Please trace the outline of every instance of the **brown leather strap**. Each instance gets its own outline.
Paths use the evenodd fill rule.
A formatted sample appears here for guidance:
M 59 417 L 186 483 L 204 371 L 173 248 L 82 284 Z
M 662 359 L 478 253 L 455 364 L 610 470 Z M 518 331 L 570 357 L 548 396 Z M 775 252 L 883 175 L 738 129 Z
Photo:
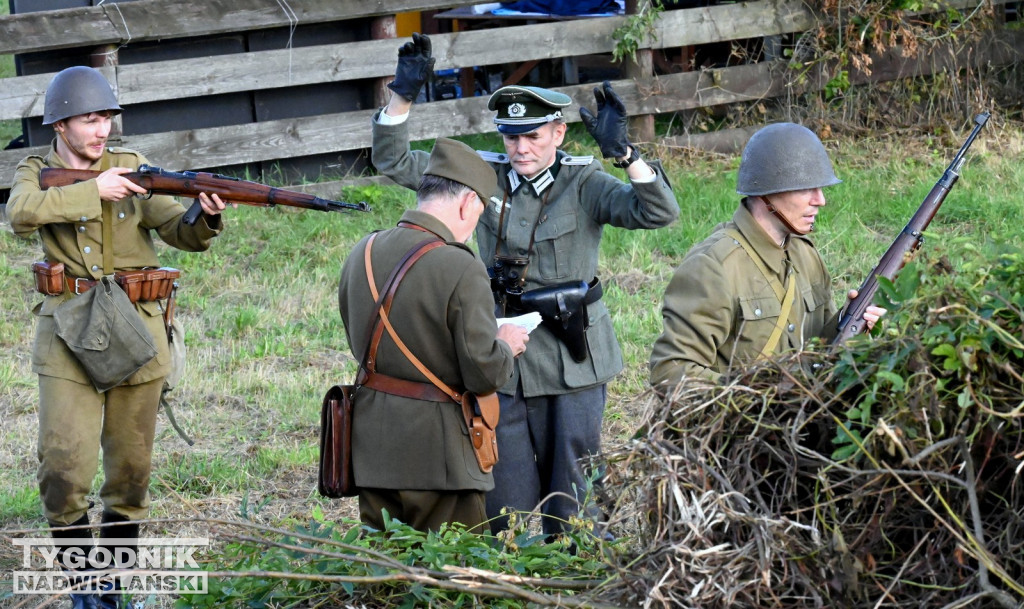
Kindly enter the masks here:
M 432 384 L 406 380 L 374 372 L 367 375 L 362 385 L 381 392 L 406 398 L 438 402 L 447 402 L 451 399 L 450 395 L 442 391 Z
M 364 263 L 367 269 L 367 275 L 371 294 L 378 303 L 378 316 L 394 342 L 414 366 L 440 390 L 456 403 L 462 403 L 462 394 L 448 386 L 429 370 L 411 351 L 399 337 L 391 324 L 387 314 L 390 309 L 398 285 L 408 268 L 424 254 L 434 248 L 444 246 L 445 242 L 439 239 L 426 241 L 416 246 L 412 255 L 392 284 L 383 298 L 378 294 L 373 277 L 371 259 L 372 239 L 368 242 L 364 255 Z M 371 339 L 370 356 L 367 360 L 367 369 L 369 374 L 374 374 L 375 368 L 371 365 L 383 331 L 379 324 L 374 329 L 374 334 Z
M 371 319 L 374 326 L 371 330 L 370 339 L 367 350 L 364 355 L 364 362 L 363 367 L 369 372 L 375 372 L 375 356 L 383 330 L 378 323 L 381 311 L 388 309 L 400 282 L 409 268 L 430 249 L 445 244 L 441 241 L 432 239 L 421 242 L 409 250 L 392 270 L 385 282 L 385 293 L 377 295 L 371 262 L 371 249 L 376 236 L 375 232 L 368 241 L 364 253 L 364 263 L 371 294 L 376 303 Z
M 87 291 L 93 287 L 98 283 L 96 280 L 83 278 L 77 278 L 66 274 L 64 277 L 66 287 L 68 291 L 74 294 L 81 294 Z

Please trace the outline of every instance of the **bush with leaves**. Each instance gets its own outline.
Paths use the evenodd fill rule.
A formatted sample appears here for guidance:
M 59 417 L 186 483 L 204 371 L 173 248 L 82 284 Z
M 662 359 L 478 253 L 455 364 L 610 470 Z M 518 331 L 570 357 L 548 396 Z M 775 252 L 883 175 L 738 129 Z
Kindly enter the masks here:
M 609 455 L 609 484 L 623 491 L 610 510 L 616 522 L 638 521 L 640 554 L 621 582 L 619 600 L 664 607 L 950 607 L 978 601 L 992 607 L 1016 607 L 1024 601 L 1024 337 L 1024 249 L 1007 245 L 973 246 L 966 242 L 949 244 L 962 255 L 955 272 L 944 258 L 906 266 L 895 283 L 885 283 L 881 290 L 892 313 L 876 336 L 860 336 L 833 350 L 824 345 L 736 372 L 720 385 L 683 384 L 667 399 L 651 393 L 638 438 Z

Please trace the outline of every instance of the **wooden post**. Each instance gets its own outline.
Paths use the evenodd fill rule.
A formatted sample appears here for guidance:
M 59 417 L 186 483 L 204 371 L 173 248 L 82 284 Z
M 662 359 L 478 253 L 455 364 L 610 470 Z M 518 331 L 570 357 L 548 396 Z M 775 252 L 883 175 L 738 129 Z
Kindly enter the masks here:
M 652 49 L 637 49 L 635 60 L 626 60 L 625 76 L 638 83 L 649 82 L 654 76 Z M 636 143 L 653 142 L 655 138 L 654 115 L 638 115 L 630 118 L 630 140 Z M 625 0 L 625 11 L 627 15 L 634 15 L 638 13 L 641 7 L 649 6 L 651 0 Z
M 90 55 L 90 63 L 91 67 L 99 69 L 107 67 L 113 67 L 114 78 L 110 80 L 110 84 L 113 90 L 115 97 L 120 105 L 116 66 L 118 65 L 118 45 L 112 44 L 108 44 L 96 48 Z M 123 130 L 121 116 L 119 113 L 112 120 L 110 133 L 108 137 L 108 143 L 119 145 L 122 140 Z
M 386 15 L 375 18 L 371 23 L 371 38 L 375 40 L 380 39 L 395 39 L 397 35 L 396 20 L 394 15 Z M 374 102 L 376 107 L 382 107 L 386 105 L 390 97 L 390 90 L 386 85 L 393 80 L 392 76 L 376 79 L 374 86 Z M 396 61 L 397 63 L 397 58 L 398 46 L 394 48 Z

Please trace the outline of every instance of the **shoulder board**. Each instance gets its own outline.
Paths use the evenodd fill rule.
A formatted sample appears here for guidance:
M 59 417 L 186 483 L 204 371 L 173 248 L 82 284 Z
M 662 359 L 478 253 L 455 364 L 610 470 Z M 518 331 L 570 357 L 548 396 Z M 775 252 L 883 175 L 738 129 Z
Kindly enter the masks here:
M 574 156 L 566 155 L 561 160 L 561 165 L 588 165 L 592 163 L 594 159 L 593 155 L 581 156 Z
M 478 155 L 485 161 L 492 163 L 505 164 L 509 162 L 508 154 L 503 153 L 477 150 Z
M 724 230 L 720 230 L 721 225 L 713 231 L 714 241 L 708 244 L 706 251 L 715 258 L 723 261 L 733 253 L 743 251 L 741 245 L 731 236 L 724 232 Z
M 135 150 L 130 149 L 121 147 L 108 147 L 107 151 L 112 154 L 127 155 L 137 158 L 141 156 L 139 152 Z
M 41 155 L 30 154 L 32 155 L 27 155 L 22 161 L 22 162 L 26 161 L 30 159 L 37 159 L 45 163 L 45 157 Z

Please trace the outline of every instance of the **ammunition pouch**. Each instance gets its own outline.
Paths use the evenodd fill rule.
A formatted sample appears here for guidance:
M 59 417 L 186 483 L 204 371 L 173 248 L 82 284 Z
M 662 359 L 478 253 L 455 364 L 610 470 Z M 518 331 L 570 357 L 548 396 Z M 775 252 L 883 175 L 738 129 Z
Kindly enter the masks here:
M 542 324 L 565 344 L 573 360 L 579 363 L 586 360 L 588 351 L 586 331 L 589 326 L 589 317 L 587 306 L 599 300 L 604 293 L 599 279 L 595 277 L 589 284 L 583 281 L 570 282 L 553 286 L 522 292 L 518 304 L 522 312 L 539 312 L 542 318 Z

